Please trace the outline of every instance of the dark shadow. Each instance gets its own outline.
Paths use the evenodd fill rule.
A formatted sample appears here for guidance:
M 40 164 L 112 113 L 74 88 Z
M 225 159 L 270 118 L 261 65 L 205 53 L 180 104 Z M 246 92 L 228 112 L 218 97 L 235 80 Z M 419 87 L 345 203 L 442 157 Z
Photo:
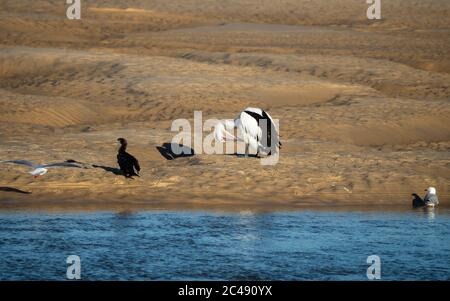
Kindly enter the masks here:
M 112 173 L 115 175 L 124 175 L 120 169 L 106 166 L 98 165 L 92 165 L 92 167 L 102 169 L 105 171 Z
M 425 206 L 425 203 L 423 199 L 415 193 L 412 194 L 413 198 L 412 203 L 413 208 L 416 208 Z
M 157 149 L 163 157 L 167 160 L 172 160 L 183 157 L 191 157 L 195 155 L 194 151 L 192 148 L 185 146 L 181 144 L 169 143 L 165 143 L 161 146 L 156 147 Z
M 16 188 L 8 187 L 0 187 L 0 191 L 13 192 L 23 194 L 30 194 L 32 193 L 28 191 L 24 191 Z
M 245 158 L 245 154 L 237 153 L 233 153 L 235 154 L 226 154 L 226 155 L 239 157 L 240 158 Z M 260 158 L 255 154 L 248 154 L 248 157 L 251 158 Z
M 111 167 L 102 165 L 90 164 L 85 163 L 77 161 L 72 159 L 69 159 L 64 162 L 72 163 L 76 163 L 85 166 L 84 168 L 88 168 L 91 167 L 101 169 L 107 172 L 109 172 L 115 175 L 125 176 L 119 168 Z M 128 177 L 131 178 L 132 180 L 132 177 Z M 88 166 L 90 167 L 87 167 Z
M 71 163 L 84 164 L 84 163 L 71 159 L 66 159 L 65 162 L 67 163 Z

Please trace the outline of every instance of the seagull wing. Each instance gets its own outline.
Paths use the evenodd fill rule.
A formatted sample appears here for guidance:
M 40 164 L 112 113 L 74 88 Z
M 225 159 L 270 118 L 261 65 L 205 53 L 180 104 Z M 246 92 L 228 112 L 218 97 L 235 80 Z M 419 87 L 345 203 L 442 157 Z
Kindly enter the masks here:
M 42 165 L 39 167 L 48 168 L 82 168 L 82 167 L 74 163 L 65 162 L 61 162 L 59 163 L 53 163 Z
M 26 160 L 8 160 L 4 161 L 0 161 L 0 163 L 6 163 L 22 165 L 34 168 L 38 167 L 37 166 L 31 162 Z
M 435 194 L 428 194 L 424 197 L 424 201 L 427 202 L 432 202 L 430 203 L 438 204 L 439 203 L 438 198 Z

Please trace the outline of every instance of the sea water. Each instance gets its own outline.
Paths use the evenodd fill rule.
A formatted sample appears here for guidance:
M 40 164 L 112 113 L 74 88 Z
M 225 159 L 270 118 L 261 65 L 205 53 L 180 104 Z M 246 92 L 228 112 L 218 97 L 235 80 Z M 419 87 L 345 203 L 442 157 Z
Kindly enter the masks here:
M 450 209 L 437 208 L 433 210 L 415 210 L 394 212 L 374 211 L 319 211 L 309 210 L 282 212 L 153 211 L 121 212 L 70 212 L 56 213 L 29 211 L 0 211 L 0 280 L 65 280 L 68 266 L 66 260 L 69 255 L 77 255 L 80 259 L 81 279 L 86 280 L 367 280 L 368 256 L 375 255 L 380 257 L 381 280 L 450 280 Z

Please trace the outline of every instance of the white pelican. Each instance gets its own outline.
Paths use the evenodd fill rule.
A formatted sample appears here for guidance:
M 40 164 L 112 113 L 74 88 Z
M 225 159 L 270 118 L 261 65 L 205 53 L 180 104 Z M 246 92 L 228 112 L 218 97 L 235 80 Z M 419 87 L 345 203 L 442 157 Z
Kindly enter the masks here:
M 57 163 L 44 164 L 38 165 L 26 160 L 8 160 L 6 161 L 0 161 L 0 163 L 6 163 L 22 165 L 32 168 L 33 170 L 29 172 L 34 178 L 36 178 L 45 174 L 48 172 L 48 168 L 61 168 L 68 167 L 79 168 L 83 168 L 73 162 L 69 161 Z
M 234 142 L 240 141 L 245 143 L 245 156 L 248 157 L 249 147 L 257 151 L 257 157 L 263 151 L 268 155 L 273 154 L 278 152 L 281 145 L 278 130 L 271 116 L 263 110 L 259 108 L 253 108 L 249 107 L 242 111 L 236 119 L 232 120 L 224 120 L 215 125 L 214 135 L 217 142 L 235 141 Z M 242 138 L 235 137 L 235 136 L 227 130 L 237 128 L 240 132 Z

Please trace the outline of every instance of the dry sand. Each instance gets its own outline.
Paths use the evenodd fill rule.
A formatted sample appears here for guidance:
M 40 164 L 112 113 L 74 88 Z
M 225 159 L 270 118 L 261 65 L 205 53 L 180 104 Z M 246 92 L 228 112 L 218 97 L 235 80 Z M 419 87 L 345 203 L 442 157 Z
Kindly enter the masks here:
M 47 175 L 35 180 L 23 168 L 4 164 L 0 166 L 0 208 L 107 208 L 112 206 L 166 208 L 227 206 L 233 208 L 292 208 L 308 206 L 410 206 L 412 192 L 422 193 L 427 186 L 436 186 L 443 207 L 450 205 L 450 3 L 445 0 L 408 1 L 394 0 L 383 3 L 383 21 L 370 21 L 365 18 L 366 1 L 249 0 L 211 1 L 190 0 L 158 1 L 83 1 L 82 21 L 65 20 L 64 1 L 12 1 L 0 1 L 0 159 L 24 159 L 47 162 L 71 159 L 97 165 L 96 168 L 51 170 Z M 263 107 L 279 120 L 283 145 L 279 163 L 274 166 L 262 166 L 256 158 L 246 159 L 231 155 L 198 155 L 167 160 L 161 153 L 175 133 L 170 131 L 171 122 L 179 117 L 192 120 L 194 110 L 203 111 L 203 118 L 232 118 L 246 106 Z M 116 174 L 117 137 L 127 137 L 130 151 L 141 160 L 142 177 L 130 180 Z

